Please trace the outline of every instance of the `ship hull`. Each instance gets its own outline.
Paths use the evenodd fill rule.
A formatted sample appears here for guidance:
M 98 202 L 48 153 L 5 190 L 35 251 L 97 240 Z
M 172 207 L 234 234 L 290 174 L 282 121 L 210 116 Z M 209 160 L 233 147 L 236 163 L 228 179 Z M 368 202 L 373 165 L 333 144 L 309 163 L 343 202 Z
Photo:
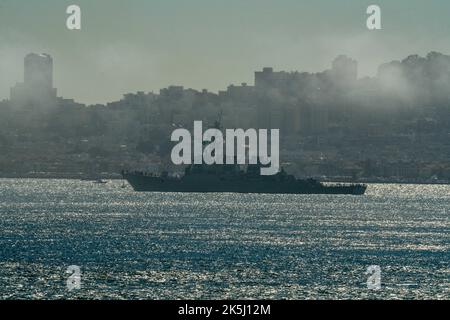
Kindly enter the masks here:
M 166 178 L 129 173 L 126 173 L 122 175 L 129 183 L 135 191 L 142 192 L 171 192 L 194 193 L 218 193 L 222 192 L 239 193 L 280 194 L 334 194 L 363 195 L 367 187 L 363 185 L 324 185 L 320 183 L 313 183 L 307 180 L 279 181 L 268 178 L 264 181 L 258 180 L 220 177 L 213 175 L 192 175 L 181 178 Z

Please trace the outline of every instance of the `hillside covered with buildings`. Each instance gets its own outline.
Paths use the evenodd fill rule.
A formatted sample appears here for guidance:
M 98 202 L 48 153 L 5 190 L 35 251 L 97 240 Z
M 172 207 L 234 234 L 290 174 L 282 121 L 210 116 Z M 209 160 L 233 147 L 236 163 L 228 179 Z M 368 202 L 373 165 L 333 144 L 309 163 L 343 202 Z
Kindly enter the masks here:
M 159 171 L 170 168 L 171 132 L 178 127 L 191 128 L 195 119 L 211 124 L 220 117 L 224 128 L 280 129 L 280 159 L 286 169 L 300 177 L 315 177 L 326 180 L 407 181 L 411 182 L 450 181 L 450 56 L 433 52 L 424 57 L 415 55 L 380 66 L 376 77 L 358 78 L 358 62 L 345 56 L 339 56 L 332 63 L 329 70 L 316 73 L 276 71 L 269 67 L 255 73 L 254 84 L 230 85 L 226 90 L 215 93 L 204 90 L 200 91 L 177 86 L 161 89 L 159 93 L 145 92 L 125 94 L 121 100 L 102 105 L 85 105 L 59 97 L 53 83 L 53 59 L 48 55 L 29 54 L 25 59 L 24 82 L 15 85 L 11 90 L 10 99 L 0 102 L 0 177 L 91 177 L 96 176 L 115 177 L 123 169 Z

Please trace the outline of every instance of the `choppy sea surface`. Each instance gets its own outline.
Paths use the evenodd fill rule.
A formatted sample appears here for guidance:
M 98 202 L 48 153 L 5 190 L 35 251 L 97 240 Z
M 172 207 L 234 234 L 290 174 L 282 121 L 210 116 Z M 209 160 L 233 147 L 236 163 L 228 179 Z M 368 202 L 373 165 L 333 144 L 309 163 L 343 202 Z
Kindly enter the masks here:
M 0 299 L 450 299 L 450 185 L 369 185 L 366 196 L 304 195 L 186 194 L 164 193 L 134 193 L 129 186 L 121 189 L 122 181 L 109 181 L 105 186 L 86 181 L 64 180 L 0 179 Z M 381 290 L 368 289 L 367 268 L 372 265 L 380 266 Z M 80 289 L 68 290 L 66 269 L 72 265 L 80 266 Z

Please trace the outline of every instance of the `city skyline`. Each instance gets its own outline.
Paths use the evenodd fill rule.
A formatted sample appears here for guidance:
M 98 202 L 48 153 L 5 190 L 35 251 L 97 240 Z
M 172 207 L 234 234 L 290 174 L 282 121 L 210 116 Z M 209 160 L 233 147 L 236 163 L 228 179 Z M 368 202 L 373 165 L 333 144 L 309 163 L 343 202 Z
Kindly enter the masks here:
M 252 72 L 269 66 L 277 70 L 316 72 L 327 69 L 333 58 L 343 53 L 359 61 L 359 77 L 374 76 L 380 63 L 401 59 L 413 53 L 424 55 L 430 51 L 450 52 L 450 45 L 444 36 L 450 24 L 445 15 L 450 4 L 439 1 L 422 2 L 418 1 L 377 1 L 382 8 L 383 30 L 369 31 L 365 26 L 365 10 L 371 1 L 342 1 L 338 4 L 322 1 L 312 4 L 305 1 L 254 1 L 221 3 L 197 0 L 187 4 L 176 1 L 132 1 L 127 4 L 116 1 L 90 3 L 86 1 L 78 1 L 83 13 L 83 28 L 79 31 L 70 31 L 65 28 L 65 8 L 72 3 L 51 0 L 41 1 L 41 7 L 28 10 L 25 2 L 3 0 L 0 7 L 0 99 L 8 98 L 11 86 L 22 80 L 22 59 L 28 52 L 47 52 L 55 59 L 55 79 L 60 95 L 86 104 L 103 103 L 118 100 L 124 92 L 153 91 L 173 85 L 181 85 L 199 90 L 206 89 L 213 92 L 225 89 L 230 84 L 253 83 Z
M 9 99 L 4 99 L 13 102 L 19 102 L 18 105 L 31 105 L 40 101 L 54 106 L 57 98 L 62 99 L 67 97 L 57 95 L 57 87 L 54 86 L 53 77 L 54 70 L 53 57 L 47 53 L 43 53 L 29 52 L 23 59 L 23 79 L 10 87 L 10 92 Z M 291 82 L 305 74 L 312 75 L 318 75 L 341 69 L 341 75 L 345 81 L 356 81 L 358 78 L 358 62 L 350 57 L 343 55 L 339 55 L 332 61 L 327 69 L 314 72 L 307 72 L 299 70 L 292 71 L 276 70 L 272 67 L 265 67 L 260 70 L 253 70 L 254 78 L 252 85 L 246 82 L 242 82 L 237 85 L 233 83 L 224 88 L 215 92 L 211 92 L 206 89 L 198 90 L 182 86 L 170 85 L 164 88 L 159 88 L 156 93 L 152 91 L 145 91 L 123 92 L 121 98 L 129 94 L 147 93 L 156 94 L 169 90 L 178 89 L 185 90 L 185 89 L 216 94 L 226 93 L 234 88 L 247 88 L 271 86 L 273 81 L 278 82 Z M 111 103 L 116 101 L 107 101 L 105 104 Z M 75 99 L 68 99 L 75 101 Z
M 53 83 L 54 74 L 53 57 L 47 53 L 30 52 L 23 57 L 22 79 L 10 87 L 9 99 L 1 99 L 5 101 L 15 102 L 22 101 L 17 105 L 25 105 L 29 103 L 36 103 L 40 100 L 45 105 L 54 106 L 57 99 L 74 102 L 78 104 L 87 106 L 102 105 L 108 105 L 118 102 L 129 95 L 142 94 L 158 95 L 169 91 L 188 90 L 216 95 L 227 94 L 236 90 L 269 87 L 275 85 L 288 86 L 306 77 L 330 77 L 335 73 L 336 80 L 340 79 L 345 83 L 360 81 L 375 80 L 381 76 L 380 80 L 389 82 L 385 84 L 392 90 L 398 89 L 397 94 L 405 98 L 413 93 L 411 88 L 407 88 L 403 82 L 407 80 L 406 75 L 398 74 L 388 66 L 394 66 L 399 63 L 404 63 L 408 60 L 432 59 L 433 57 L 450 57 L 444 53 L 432 51 L 423 56 L 416 54 L 411 54 L 398 60 L 385 61 L 378 66 L 376 75 L 372 76 L 358 77 L 359 69 L 359 62 L 345 55 L 339 55 L 332 60 L 327 68 L 310 72 L 301 70 L 276 70 L 272 67 L 264 67 L 260 70 L 252 71 L 253 78 L 250 83 L 236 81 L 215 92 L 209 90 L 205 88 L 199 89 L 173 84 L 154 90 L 138 90 L 121 93 L 117 99 L 100 103 L 85 103 L 74 98 L 57 95 L 58 89 L 57 85 Z M 386 70 L 390 74 L 389 79 L 384 74 Z
M 43 54 L 28 54 L 24 59 L 24 80 L 11 89 L 11 101 L 0 101 L 0 145 L 5 151 L 0 160 L 4 174 L 32 175 L 39 174 L 69 175 L 76 176 L 90 172 L 94 162 L 97 171 L 113 175 L 132 163 L 134 167 L 146 167 L 149 163 L 162 164 L 173 146 L 169 138 L 174 128 L 190 129 L 196 120 L 211 125 L 219 119 L 224 128 L 280 129 L 282 136 L 280 149 L 284 162 L 291 164 L 289 170 L 305 177 L 348 177 L 412 179 L 448 179 L 448 139 L 449 115 L 448 108 L 450 81 L 450 56 L 431 51 L 424 57 L 412 54 L 398 62 L 382 64 L 376 78 L 358 79 L 357 60 L 341 55 L 331 62 L 329 69 L 319 73 L 284 72 L 268 67 L 254 73 L 254 86 L 245 84 L 230 86 L 217 94 L 205 91 L 198 91 L 178 86 L 170 86 L 155 93 L 136 92 L 126 94 L 119 100 L 102 105 L 85 106 L 71 99 L 58 97 L 53 81 L 53 57 Z M 26 158 L 31 155 L 34 161 L 15 161 L 21 157 Z

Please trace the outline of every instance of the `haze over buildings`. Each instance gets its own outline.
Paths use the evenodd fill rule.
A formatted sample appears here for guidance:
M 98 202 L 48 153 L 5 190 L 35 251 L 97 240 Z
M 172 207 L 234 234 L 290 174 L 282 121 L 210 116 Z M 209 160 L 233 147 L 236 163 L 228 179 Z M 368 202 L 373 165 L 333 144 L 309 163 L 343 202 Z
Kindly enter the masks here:
M 449 53 L 450 1 L 377 0 L 382 10 L 382 30 L 371 31 L 366 28 L 366 10 L 371 1 L 241 0 L 220 1 L 202 0 L 183 1 L 167 0 L 116 0 L 76 1 L 82 11 L 82 30 L 70 32 L 65 25 L 67 2 L 56 0 L 43 0 L 36 6 L 22 0 L 0 0 L 0 176 L 79 176 L 99 174 L 114 175 L 124 168 L 167 169 L 167 156 L 171 149 L 170 134 L 176 126 L 190 129 L 195 119 L 212 124 L 220 113 L 225 128 L 280 128 L 281 160 L 291 172 L 304 177 L 379 179 L 450 179 L 450 56 L 441 53 Z
M 170 168 L 171 134 L 176 127 L 191 129 L 194 121 L 199 120 L 212 125 L 221 114 L 223 128 L 280 129 L 280 159 L 285 168 L 298 176 L 340 180 L 371 179 L 378 181 L 450 181 L 450 56 L 431 51 L 425 57 L 411 55 L 401 60 L 382 64 L 375 77 L 358 78 L 358 61 L 342 55 L 334 59 L 327 70 L 312 73 L 300 71 L 278 71 L 271 67 L 265 67 L 254 73 L 254 84 L 231 85 L 217 93 L 172 85 L 155 92 L 126 93 L 121 99 L 109 103 L 88 106 L 57 96 L 52 80 L 52 57 L 42 54 L 28 54 L 24 64 L 25 79 L 11 89 L 11 100 L 0 102 L 0 176 L 25 177 L 51 177 L 116 176 L 122 169 L 163 170 L 180 171 L 180 166 Z M 55 71 L 60 66 L 55 59 Z
M 58 63 L 54 76 L 60 95 L 88 104 L 105 103 L 117 100 L 126 92 L 153 91 L 175 84 L 199 90 L 205 88 L 215 93 L 238 81 L 254 85 L 252 72 L 271 65 L 275 70 L 300 70 L 310 72 L 327 69 L 331 60 L 341 53 L 359 61 L 359 77 L 376 75 L 378 66 L 386 61 L 400 60 L 414 52 L 424 57 L 429 51 L 450 52 L 450 43 L 448 39 L 450 2 L 438 0 L 380 0 L 376 2 L 382 7 L 383 30 L 373 32 L 366 29 L 366 9 L 373 1 L 348 0 L 340 1 L 320 0 L 316 1 L 298 0 L 239 0 L 221 1 L 199 0 L 186 1 L 166 0 L 137 0 L 123 1 L 115 0 L 77 1 L 82 10 L 82 31 L 70 31 L 65 28 L 66 8 L 71 2 L 56 0 L 41 0 L 38 7 L 25 0 L 1 0 L 0 12 L 0 99 L 7 98 L 11 84 L 22 81 L 22 58 L 30 52 L 49 52 Z

